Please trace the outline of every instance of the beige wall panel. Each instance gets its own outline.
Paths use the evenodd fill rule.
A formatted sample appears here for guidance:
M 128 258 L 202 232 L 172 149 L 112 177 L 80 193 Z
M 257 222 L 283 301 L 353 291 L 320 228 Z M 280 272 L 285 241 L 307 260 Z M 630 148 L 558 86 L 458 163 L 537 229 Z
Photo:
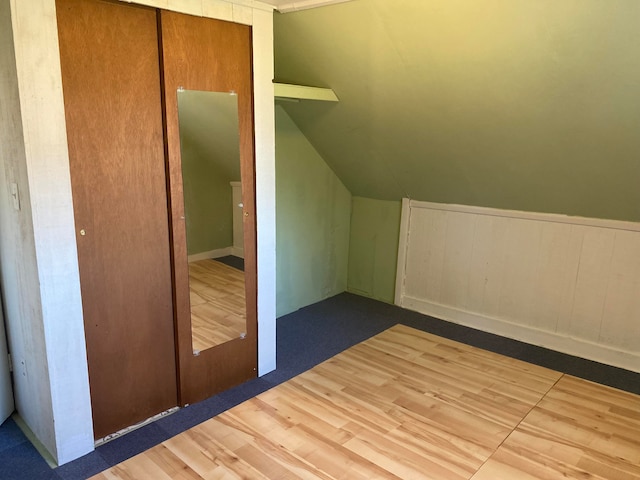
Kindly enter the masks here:
M 232 10 L 233 14 L 233 22 L 249 25 L 253 25 L 253 10 L 247 6 L 239 5 L 234 5 Z
M 222 20 L 233 21 L 233 4 L 225 2 L 211 0 L 213 1 L 205 1 L 203 4 L 203 15 L 212 18 L 216 18 Z
M 567 240 L 567 255 L 564 259 L 563 264 L 567 266 L 563 268 L 567 277 L 562 294 L 562 302 L 560 308 L 558 320 L 556 327 L 556 332 L 561 335 L 571 335 L 572 329 L 572 313 L 574 304 L 575 284 L 579 269 L 581 256 L 582 245 L 584 234 L 591 227 L 584 225 L 575 225 L 570 225 L 570 229 Z
M 599 340 L 600 342 L 618 344 L 629 350 L 637 349 L 640 342 L 640 237 L 637 233 L 625 231 L 616 231 L 615 240 L 603 309 Z
M 447 215 L 446 237 L 443 264 L 442 288 L 440 294 L 440 302 L 447 304 L 458 304 L 466 307 L 468 296 L 469 284 L 468 280 L 469 274 L 468 266 L 471 258 L 475 223 L 467 214 L 454 212 Z
M 571 225 L 540 222 L 540 244 L 536 275 L 531 297 L 532 300 L 530 314 L 528 318 L 532 325 L 545 330 L 556 331 L 561 315 L 563 303 L 563 297 L 569 293 L 574 280 L 577 267 L 577 263 L 570 261 L 570 235 Z M 546 301 L 539 301 L 542 297 Z
M 203 0 L 168 0 L 166 8 L 173 11 L 184 13 L 197 16 L 203 16 Z
M 517 219 L 509 218 L 505 235 L 503 254 L 504 275 L 502 276 L 498 315 L 501 318 L 516 318 L 527 315 L 531 308 L 533 289 L 531 288 L 535 281 L 537 263 L 539 255 L 539 225 L 535 222 L 523 222 Z M 525 284 L 528 288 L 522 288 Z
M 637 321 L 640 310 L 640 224 L 624 222 L 411 201 L 405 202 L 403 215 L 409 219 L 403 223 L 400 245 L 407 245 L 397 272 L 400 291 L 395 293 L 399 305 L 454 322 L 640 372 L 640 327 Z
M 442 284 L 442 275 L 446 236 L 446 213 L 437 211 L 425 211 L 418 212 L 411 226 L 412 230 L 416 232 L 416 236 L 410 238 L 410 243 L 407 250 L 407 265 L 412 266 L 407 271 L 407 278 L 405 286 L 410 293 L 439 302 Z
M 500 308 L 500 303 L 501 293 L 505 271 L 505 261 L 504 254 L 506 234 L 510 219 L 498 217 L 490 217 L 486 218 L 479 218 L 478 223 L 488 226 L 478 230 L 488 229 L 489 236 L 485 237 L 479 237 L 475 243 L 486 245 L 477 253 L 486 252 L 486 256 L 477 258 L 476 263 L 485 264 L 484 275 L 480 278 L 474 280 L 482 284 L 471 288 L 483 289 L 482 305 L 481 310 L 472 310 L 475 311 L 484 311 L 490 315 L 497 315 Z
M 17 284 L 6 304 L 21 303 L 18 316 L 8 315 L 8 322 L 18 328 L 9 328 L 9 342 L 24 339 L 22 357 L 14 362 L 24 367 L 22 383 L 29 395 L 18 400 L 17 408 L 37 437 L 58 463 L 62 464 L 90 451 L 93 447 L 85 346 L 69 170 L 54 0 L 35 0 L 27 2 L 12 0 L 10 15 L 14 39 L 15 64 L 18 85 L 23 138 L 13 137 L 18 150 L 24 149 L 24 159 L 18 159 L 23 176 L 20 181 L 28 181 L 28 188 L 22 188 L 22 219 L 9 219 L 9 229 L 32 222 L 32 229 L 22 231 L 24 245 L 33 244 L 33 252 L 25 251 L 10 260 L 9 264 L 18 262 L 21 277 L 31 265 L 36 269 L 37 279 L 30 278 L 28 283 Z M 3 272 L 7 268 L 3 258 Z
M 599 338 L 603 312 L 609 278 L 616 231 L 609 229 L 600 229 L 592 227 L 586 230 L 583 237 L 579 267 L 576 281 L 573 306 L 571 317 L 571 333 L 577 333 L 580 337 L 590 341 L 597 342 Z

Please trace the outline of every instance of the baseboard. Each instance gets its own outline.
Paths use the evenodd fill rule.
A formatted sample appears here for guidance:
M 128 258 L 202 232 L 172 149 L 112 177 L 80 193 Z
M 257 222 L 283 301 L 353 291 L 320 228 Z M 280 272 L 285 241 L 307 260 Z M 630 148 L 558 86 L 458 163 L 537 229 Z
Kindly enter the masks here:
M 108 435 L 95 441 L 95 446 L 96 448 L 120 437 L 126 434 L 136 430 L 145 426 L 158 420 L 166 417 L 180 410 L 180 407 L 175 406 L 169 409 L 146 419 L 128 427 L 122 429 L 114 433 Z
M 244 249 L 239 247 L 234 246 L 232 247 L 231 248 L 231 255 L 244 259 Z
M 235 247 L 225 247 L 225 248 L 207 251 L 191 255 L 188 256 L 188 261 L 189 263 L 202 260 L 227 256 L 232 255 L 233 249 Z
M 603 345 L 571 337 L 553 332 L 536 329 L 504 320 L 414 298 L 405 295 L 400 306 L 424 314 L 453 323 L 465 326 L 567 354 L 640 373 L 640 354 L 616 349 Z
M 58 464 L 53 456 L 36 436 L 31 429 L 16 411 L 11 417 L 26 437 L 49 466 L 49 467 L 54 468 L 58 467 Z

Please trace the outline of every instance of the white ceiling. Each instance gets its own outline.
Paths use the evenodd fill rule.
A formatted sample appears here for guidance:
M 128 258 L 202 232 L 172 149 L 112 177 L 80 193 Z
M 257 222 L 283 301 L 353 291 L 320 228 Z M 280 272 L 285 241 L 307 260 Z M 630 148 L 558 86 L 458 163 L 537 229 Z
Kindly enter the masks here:
M 264 3 L 275 6 L 274 7 L 279 11 L 283 13 L 307 9 L 329 5 L 331 4 L 342 3 L 351 0 L 301 0 L 297 1 L 285 0 L 260 0 Z

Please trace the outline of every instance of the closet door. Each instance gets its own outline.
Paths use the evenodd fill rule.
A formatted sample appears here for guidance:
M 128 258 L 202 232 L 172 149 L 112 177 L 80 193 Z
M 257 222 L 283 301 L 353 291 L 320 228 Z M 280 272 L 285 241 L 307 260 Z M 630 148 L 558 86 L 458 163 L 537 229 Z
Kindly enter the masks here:
M 177 405 L 173 310 L 158 43 L 156 9 L 95 0 L 56 0 L 74 210 L 95 437 L 101 438 Z
M 180 398 L 181 404 L 189 404 L 257 376 L 256 255 L 255 208 L 251 30 L 248 26 L 210 19 L 161 11 L 161 28 L 172 228 Z M 244 240 L 244 274 L 239 281 L 235 272 L 227 269 L 221 284 L 204 286 L 206 277 L 190 290 L 189 255 L 211 249 L 203 246 L 188 248 L 187 230 L 194 231 L 194 211 L 185 212 L 185 198 L 192 200 L 196 194 L 187 191 L 188 186 L 197 183 L 205 185 L 199 189 L 201 198 L 215 189 L 227 189 L 217 197 L 228 196 L 228 205 L 222 213 L 213 205 L 200 205 L 194 210 L 212 212 L 201 216 L 218 234 L 225 229 L 228 246 L 232 249 L 232 207 L 232 194 L 228 180 L 241 180 Z M 206 179 L 201 175 L 189 181 L 182 177 L 188 154 L 191 162 L 201 162 L 200 168 L 213 172 Z M 227 176 L 235 167 L 226 163 L 226 153 L 235 150 L 239 158 L 238 179 Z M 233 319 L 242 315 L 246 317 L 238 331 Z M 240 281 L 244 286 L 242 293 L 232 293 Z M 222 124 L 236 122 L 233 128 L 225 130 Z M 217 144 L 219 149 L 210 149 L 204 144 Z M 225 340 L 220 334 L 229 332 Z M 185 148 L 181 153 L 181 139 Z

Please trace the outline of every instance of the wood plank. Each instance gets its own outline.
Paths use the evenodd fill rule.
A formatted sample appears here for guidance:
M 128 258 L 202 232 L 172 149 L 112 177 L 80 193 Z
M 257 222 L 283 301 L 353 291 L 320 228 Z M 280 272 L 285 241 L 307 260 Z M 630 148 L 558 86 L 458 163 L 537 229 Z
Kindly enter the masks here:
M 543 479 L 567 478 L 578 479 L 640 479 L 640 396 L 565 375 L 530 413 L 482 468 L 473 476 L 474 480 L 502 478 Z
M 571 472 L 599 471 L 610 453 L 620 448 L 621 466 L 613 462 L 612 471 L 635 475 L 633 463 L 638 461 L 638 397 L 568 377 L 554 371 L 431 335 L 399 324 L 292 379 L 209 420 L 95 477 L 101 479 L 153 478 L 132 476 L 131 472 L 155 471 L 160 467 L 168 478 L 191 478 L 192 472 L 202 478 L 264 478 L 361 479 L 369 478 L 468 479 L 479 471 L 488 478 L 538 478 L 518 461 L 509 462 L 525 445 L 507 451 L 503 447 L 512 441 L 581 445 L 593 439 L 616 439 L 618 448 L 598 444 L 599 457 L 575 457 L 573 449 L 555 449 L 565 456 L 546 464 L 552 479 Z M 583 420 L 582 427 L 553 432 L 554 421 L 574 415 Z
M 240 338 L 246 331 L 246 316 L 245 283 L 244 272 L 213 259 L 207 259 L 189 263 L 189 281 L 191 305 L 191 317 L 192 347 L 194 351 L 201 351 L 234 339 Z

